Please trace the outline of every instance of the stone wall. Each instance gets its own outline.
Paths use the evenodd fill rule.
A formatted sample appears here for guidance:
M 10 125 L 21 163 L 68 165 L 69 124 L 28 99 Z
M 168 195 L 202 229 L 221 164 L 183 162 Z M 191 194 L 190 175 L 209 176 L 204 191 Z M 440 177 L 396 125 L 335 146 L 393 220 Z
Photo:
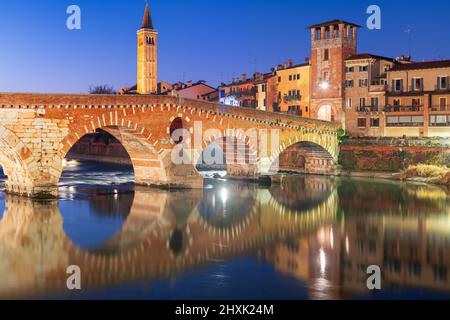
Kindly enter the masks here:
M 450 148 L 448 139 L 410 139 L 349 139 L 344 142 L 341 148 L 339 159 L 339 163 L 344 170 L 355 171 L 372 171 L 397 172 L 405 169 L 410 166 L 418 163 L 450 166 Z

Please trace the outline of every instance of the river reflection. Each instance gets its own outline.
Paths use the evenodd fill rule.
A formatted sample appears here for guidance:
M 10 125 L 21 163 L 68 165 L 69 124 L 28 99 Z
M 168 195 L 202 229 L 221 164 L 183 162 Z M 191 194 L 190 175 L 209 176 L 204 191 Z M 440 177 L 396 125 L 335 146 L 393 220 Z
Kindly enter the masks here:
M 37 203 L 27 199 L 0 194 L 0 298 L 69 298 L 208 299 L 287 299 L 374 298 L 450 298 L 450 281 L 448 273 L 450 262 L 450 199 L 446 191 L 436 187 L 380 181 L 352 180 L 310 176 L 292 176 L 283 180 L 281 184 L 267 188 L 233 182 L 208 180 L 205 190 L 166 192 L 131 186 L 128 181 L 110 186 L 91 186 L 81 182 L 73 188 L 63 179 L 60 191 L 61 201 L 49 203 Z M 374 264 L 380 266 L 383 272 L 382 291 L 375 293 L 369 292 L 366 286 L 366 267 Z M 68 265 L 79 265 L 82 271 L 82 291 L 70 293 L 66 287 Z M 73 178 L 75 168 L 69 174 Z

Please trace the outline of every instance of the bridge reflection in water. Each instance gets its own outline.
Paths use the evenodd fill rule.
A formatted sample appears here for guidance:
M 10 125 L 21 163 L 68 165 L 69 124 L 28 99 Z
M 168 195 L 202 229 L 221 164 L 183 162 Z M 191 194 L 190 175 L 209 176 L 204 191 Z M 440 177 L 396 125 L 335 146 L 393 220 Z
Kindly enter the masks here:
M 0 298 L 14 298 L 66 294 L 67 266 L 76 264 L 82 269 L 82 290 L 109 288 L 134 283 L 145 283 L 165 279 L 181 278 L 188 271 L 249 255 L 272 266 L 278 273 L 295 278 L 304 286 L 308 296 L 313 299 L 366 296 L 366 267 L 371 264 L 379 264 L 384 272 L 383 288 L 403 291 L 407 288 L 414 287 L 450 292 L 450 284 L 447 272 L 450 262 L 450 199 L 442 189 L 420 186 L 345 180 L 311 176 L 286 178 L 279 186 L 267 188 L 228 182 L 214 181 L 205 189 L 177 192 L 166 192 L 137 188 L 133 193 L 104 189 L 67 202 L 37 203 L 27 199 L 8 196 L 2 202 L 7 205 L 0 222 L 0 273 L 5 276 L 0 277 Z M 98 215 L 89 222 L 75 220 L 82 210 Z M 266 298 L 278 298 L 269 294 Z M 100 230 L 105 224 L 110 227 Z

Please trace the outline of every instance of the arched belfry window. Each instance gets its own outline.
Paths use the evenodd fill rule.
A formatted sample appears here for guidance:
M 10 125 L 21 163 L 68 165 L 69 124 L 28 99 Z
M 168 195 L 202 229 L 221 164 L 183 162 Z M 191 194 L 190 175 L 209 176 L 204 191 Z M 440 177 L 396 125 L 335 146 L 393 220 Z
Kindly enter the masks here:
M 146 39 L 146 43 L 149 45 L 154 45 L 154 38 L 149 36 L 147 36 Z

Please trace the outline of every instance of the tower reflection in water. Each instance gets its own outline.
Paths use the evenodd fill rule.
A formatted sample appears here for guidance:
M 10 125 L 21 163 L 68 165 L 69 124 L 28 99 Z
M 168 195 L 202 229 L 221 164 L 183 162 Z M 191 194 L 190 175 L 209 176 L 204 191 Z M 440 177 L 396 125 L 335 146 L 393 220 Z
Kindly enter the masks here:
M 66 294 L 67 265 L 79 265 L 83 273 L 83 290 L 106 290 L 132 284 L 150 284 L 150 291 L 159 289 L 166 279 L 182 282 L 190 274 L 211 272 L 216 285 L 207 297 L 193 292 L 190 298 L 232 298 L 246 287 L 261 289 L 258 293 L 247 292 L 245 298 L 260 297 L 263 291 L 266 298 L 292 298 L 307 297 L 314 299 L 372 297 L 366 287 L 367 265 L 379 265 L 383 272 L 383 290 L 379 295 L 405 297 L 419 290 L 430 295 L 448 294 L 450 285 L 447 273 L 450 261 L 450 202 L 447 192 L 433 187 L 361 180 L 337 180 L 325 177 L 298 176 L 285 179 L 281 184 L 268 188 L 229 182 L 211 182 L 211 188 L 181 192 L 167 192 L 136 188 L 133 192 L 92 189 L 88 192 L 75 191 L 76 196 L 71 199 L 50 203 L 35 203 L 26 199 L 3 195 L 0 201 L 5 207 L 0 223 L 0 273 L 0 295 L 1 299 Z M 295 287 L 284 288 L 285 282 L 269 282 L 279 276 L 295 280 Z M 267 266 L 256 281 L 252 273 L 262 265 Z M 229 266 L 238 258 L 246 264 L 237 269 Z M 171 292 L 182 289 L 171 281 L 165 286 L 171 286 Z M 114 297 L 121 297 L 121 291 L 116 289 Z M 246 283 L 245 278 L 256 283 Z

